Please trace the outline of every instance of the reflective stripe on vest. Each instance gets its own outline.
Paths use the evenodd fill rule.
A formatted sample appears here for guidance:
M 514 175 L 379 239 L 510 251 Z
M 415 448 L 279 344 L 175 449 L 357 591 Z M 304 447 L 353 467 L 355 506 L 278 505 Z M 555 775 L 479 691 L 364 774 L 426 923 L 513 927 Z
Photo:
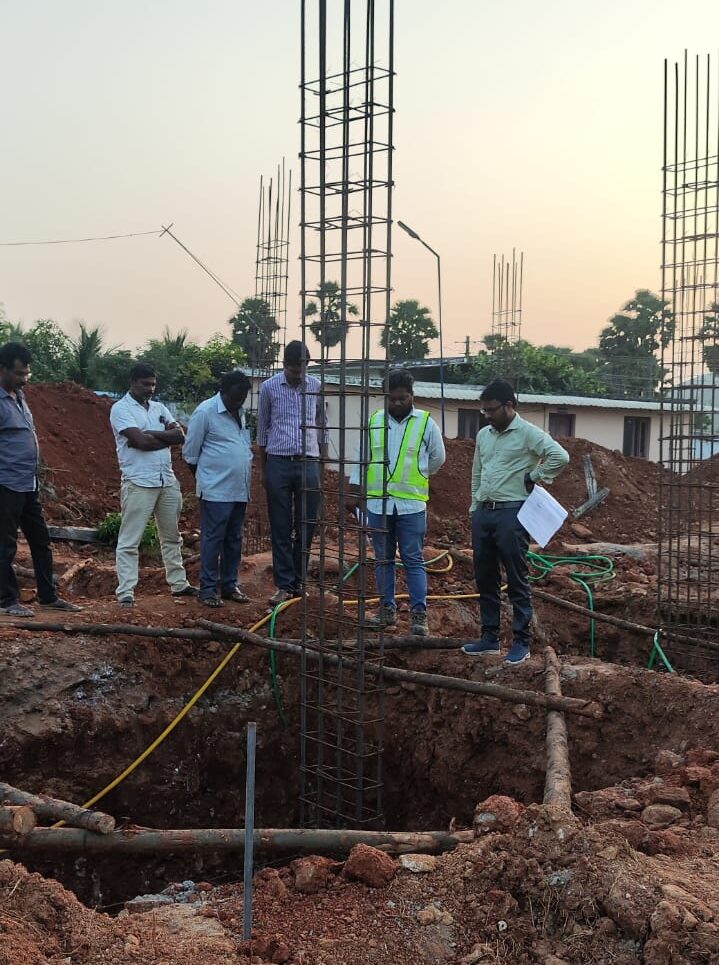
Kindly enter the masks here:
M 417 500 L 425 502 L 429 500 L 429 478 L 422 474 L 419 463 L 420 449 L 429 419 L 429 413 L 415 410 L 415 416 L 408 418 L 395 465 L 387 468 L 386 488 L 382 486 L 385 479 L 385 441 L 384 412 L 380 410 L 373 414 L 369 421 L 370 460 L 367 470 L 367 496 L 374 498 L 392 497 Z

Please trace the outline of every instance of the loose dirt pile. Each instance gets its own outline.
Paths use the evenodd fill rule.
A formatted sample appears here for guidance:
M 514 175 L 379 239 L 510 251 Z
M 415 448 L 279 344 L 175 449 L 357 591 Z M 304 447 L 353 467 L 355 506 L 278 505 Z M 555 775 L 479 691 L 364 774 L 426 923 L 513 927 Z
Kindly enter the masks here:
M 475 802 L 495 817 L 491 829 L 449 854 L 405 866 L 394 858 L 365 856 L 370 871 L 385 870 L 382 882 L 343 862 L 313 855 L 257 873 L 253 944 L 242 943 L 241 860 L 218 858 L 27 858 L 46 878 L 10 861 L 0 861 L 0 965 L 165 965 L 290 963 L 294 965 L 401 965 L 448 962 L 464 965 L 602 965 L 719 963 L 719 752 L 719 687 L 644 669 L 652 638 L 597 624 L 596 653 L 627 668 L 589 658 L 588 618 L 538 600 L 537 643 L 554 645 L 562 657 L 564 695 L 601 702 L 604 720 L 568 719 L 576 820 L 561 819 L 543 808 L 545 715 L 532 707 L 404 683 L 385 689 L 384 811 L 393 829 L 470 827 Z M 0 772 L 11 784 L 82 802 L 108 784 L 162 732 L 218 665 L 229 646 L 219 642 L 36 631 L 3 627 L 0 617 L 0 656 L 2 660 Z M 294 658 L 279 656 L 274 683 L 266 651 L 244 645 L 183 722 L 101 805 L 121 823 L 161 827 L 242 827 L 245 727 L 249 719 L 259 722 L 257 826 L 298 825 L 300 674 Z M 45 505 L 51 521 L 91 526 L 119 507 L 119 480 L 107 402 L 76 386 L 39 386 L 28 390 L 45 462 Z M 586 499 L 582 454 L 591 454 L 598 485 L 611 488 L 610 499 L 586 518 L 583 538 L 566 528 L 556 540 L 651 541 L 656 538 L 658 467 L 579 440 L 563 440 L 573 460 L 551 491 L 569 510 Z M 112 554 L 103 548 L 57 545 L 55 555 L 60 591 L 86 606 L 82 613 L 63 615 L 63 623 L 131 623 L 140 626 L 194 626 L 209 613 L 196 600 L 171 598 L 158 560 L 144 560 L 135 609 L 120 614 L 113 597 L 115 578 Z M 472 441 L 449 440 L 447 464 L 433 481 L 428 556 L 437 555 L 432 538 L 468 547 Z M 471 661 L 458 651 L 387 651 L 387 664 L 417 671 L 483 680 L 528 690 L 543 689 L 540 645 L 529 662 L 511 671 L 496 657 Z M 656 554 L 617 559 L 618 579 L 596 587 L 595 607 L 650 624 L 656 592 Z M 252 602 L 211 614 L 222 622 L 246 628 L 266 614 L 272 586 L 269 553 L 246 558 L 240 579 Z M 438 599 L 430 603 L 430 632 L 455 637 L 477 637 L 477 601 Z M 118 909 L 117 901 L 179 881 L 151 910 L 111 917 L 83 905 L 51 877 L 69 882 L 86 901 Z M 431 594 L 472 593 L 471 563 L 459 559 L 450 571 L 429 573 Z M 179 459 L 176 466 L 186 495 L 185 531 L 190 555 L 196 550 L 197 511 L 191 478 Z M 279 616 L 276 634 L 292 638 L 315 611 L 312 589 L 304 617 L 299 604 Z M 555 570 L 542 588 L 582 604 L 583 592 L 564 570 Z M 336 514 L 336 477 L 327 472 L 327 510 Z M 408 611 L 402 603 L 396 633 L 407 633 Z M 255 513 L 265 516 L 264 498 L 255 487 Z M 23 600 L 32 602 L 33 582 L 24 576 Z M 190 556 L 187 573 L 196 581 L 197 561 Z M 18 562 L 30 563 L 24 544 Z
M 586 440 L 565 438 L 560 440 L 570 455 L 570 463 L 550 488 L 552 495 L 570 511 L 570 518 L 554 539 L 558 541 L 576 538 L 571 533 L 571 511 L 588 499 L 582 456 L 590 455 L 599 488 L 608 487 L 611 494 L 601 505 L 582 518 L 581 523 L 589 529 L 588 539 L 609 541 L 617 543 L 646 542 L 657 538 L 659 466 L 646 460 L 628 457 Z M 435 537 L 468 544 L 471 540 L 471 527 L 468 512 L 471 496 L 471 471 L 474 449 L 473 440 L 446 440 L 447 462 L 431 481 L 430 531 Z
M 110 401 L 72 383 L 32 385 L 28 390 L 28 400 L 35 418 L 44 466 L 43 499 L 50 522 L 96 526 L 107 513 L 119 511 L 119 478 L 114 443 L 109 424 Z M 552 487 L 552 493 L 569 511 L 587 500 L 582 456 L 590 454 L 599 487 L 608 487 L 612 493 L 604 503 L 582 519 L 593 539 L 617 542 L 650 541 L 657 537 L 658 467 L 649 461 L 624 456 L 582 439 L 562 439 L 570 454 L 571 462 Z M 470 440 L 447 440 L 447 463 L 432 480 L 429 520 L 431 537 L 469 544 L 471 535 L 469 509 L 474 442 Z M 182 523 L 187 532 L 199 528 L 199 516 L 194 495 L 194 481 L 178 451 L 174 450 L 174 466 L 187 500 Z M 253 486 L 254 497 L 248 518 L 264 519 L 266 509 L 258 481 L 258 467 L 255 459 Z M 337 490 L 336 475 L 327 472 L 327 490 Z M 567 522 L 556 539 L 573 539 Z M 328 513 L 337 512 L 335 499 L 329 494 Z
M 0 961 L 17 965 L 69 962 L 79 965 L 194 965 L 195 960 L 242 965 L 283 962 L 292 965 L 433 965 L 443 962 L 465 965 L 636 965 L 705 965 L 719 960 L 719 879 L 714 858 L 719 846 L 716 793 L 719 776 L 716 753 L 698 751 L 684 757 L 666 751 L 656 759 L 664 775 L 575 796 L 579 811 L 592 816 L 581 821 L 540 805 L 525 806 L 496 794 L 476 806 L 475 840 L 441 856 L 406 855 L 398 860 L 359 844 L 345 862 L 319 856 L 299 857 L 282 868 L 266 868 L 255 875 L 252 941 L 242 942 L 243 886 L 184 882 L 131 903 L 139 911 L 115 919 L 90 911 L 59 885 L 8 861 L 0 863 Z

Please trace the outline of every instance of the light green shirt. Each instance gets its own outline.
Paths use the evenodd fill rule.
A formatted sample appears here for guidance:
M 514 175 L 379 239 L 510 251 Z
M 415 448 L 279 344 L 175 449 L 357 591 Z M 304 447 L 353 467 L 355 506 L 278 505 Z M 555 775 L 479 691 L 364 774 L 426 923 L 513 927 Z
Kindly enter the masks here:
M 507 428 L 501 433 L 489 426 L 482 428 L 477 435 L 472 471 L 472 498 L 470 512 L 477 508 L 478 503 L 486 501 L 516 501 L 526 499 L 528 494 L 524 482 L 524 476 L 528 471 L 533 482 L 550 484 L 569 461 L 569 453 L 546 432 L 516 414 Z

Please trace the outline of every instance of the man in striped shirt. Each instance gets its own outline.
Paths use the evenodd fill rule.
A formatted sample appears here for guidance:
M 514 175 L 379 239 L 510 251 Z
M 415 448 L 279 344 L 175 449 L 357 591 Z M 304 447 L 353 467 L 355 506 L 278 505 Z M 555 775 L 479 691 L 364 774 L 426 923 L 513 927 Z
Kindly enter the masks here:
M 326 457 L 326 421 L 320 381 L 306 372 L 306 365 L 310 358 L 308 347 L 300 341 L 291 341 L 286 346 L 283 358 L 283 371 L 263 382 L 259 395 L 257 436 L 262 483 L 266 491 L 272 542 L 273 574 L 277 590 L 269 602 L 274 606 L 286 601 L 303 591 L 304 575 L 321 501 L 321 460 Z

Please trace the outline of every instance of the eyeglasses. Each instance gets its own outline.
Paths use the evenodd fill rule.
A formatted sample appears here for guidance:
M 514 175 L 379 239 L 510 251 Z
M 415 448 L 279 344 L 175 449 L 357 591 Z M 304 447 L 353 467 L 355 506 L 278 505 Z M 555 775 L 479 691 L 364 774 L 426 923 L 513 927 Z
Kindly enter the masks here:
M 492 414 L 501 408 L 505 407 L 506 404 L 499 404 L 494 406 L 488 407 L 480 407 L 480 412 L 485 415 L 490 415 Z

